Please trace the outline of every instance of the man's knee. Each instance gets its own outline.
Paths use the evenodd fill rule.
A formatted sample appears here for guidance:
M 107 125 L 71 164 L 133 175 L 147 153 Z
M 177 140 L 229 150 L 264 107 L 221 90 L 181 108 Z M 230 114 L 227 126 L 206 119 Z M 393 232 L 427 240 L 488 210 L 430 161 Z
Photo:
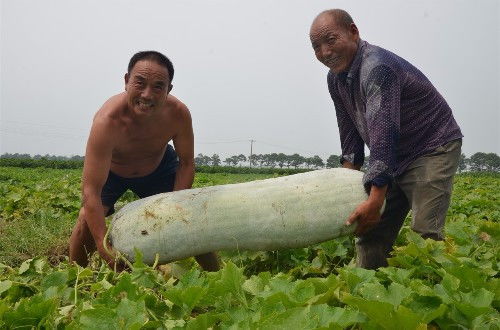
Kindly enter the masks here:
M 444 240 L 444 228 L 447 211 L 450 205 L 451 193 L 451 187 L 444 187 L 445 183 L 440 186 L 429 182 L 426 187 L 419 187 L 414 193 L 412 207 L 413 215 L 411 226 L 412 230 L 418 233 L 424 238 L 431 238 L 435 240 Z

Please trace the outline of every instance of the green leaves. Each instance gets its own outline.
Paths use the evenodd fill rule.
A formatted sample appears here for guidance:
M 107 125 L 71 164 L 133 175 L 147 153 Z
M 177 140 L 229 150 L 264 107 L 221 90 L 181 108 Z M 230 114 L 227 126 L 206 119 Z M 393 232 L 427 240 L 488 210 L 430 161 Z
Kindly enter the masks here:
M 147 322 L 146 310 L 143 301 L 134 302 L 124 298 L 120 302 L 116 308 L 98 307 L 86 310 L 82 312 L 78 321 L 78 326 L 84 329 L 140 329 Z
M 5 280 L 0 282 L 0 295 L 4 292 L 11 288 L 12 286 L 12 281 L 9 280 Z
M 500 292 L 499 266 L 500 246 L 499 176 L 458 176 L 446 226 L 447 239 L 443 242 L 425 240 L 405 226 L 399 236 L 388 267 L 373 271 L 354 267 L 354 240 L 350 236 L 305 248 L 262 252 L 230 251 L 221 253 L 225 266 L 219 272 L 209 273 L 201 271 L 192 258 L 169 265 L 171 272 L 168 276 L 144 264 L 139 253 L 130 272 L 115 273 L 97 258 L 93 259 L 90 267 L 84 268 L 63 261 L 53 262 L 36 256 L 47 253 L 39 249 L 40 242 L 60 237 L 66 247 L 68 231 L 74 223 L 79 201 L 78 181 L 80 173 L 54 174 L 46 170 L 29 172 L 35 179 L 23 178 L 22 173 L 9 169 L 0 175 L 0 193 L 7 198 L 0 199 L 0 229 L 4 231 L 0 245 L 2 256 L 0 267 L 0 328 L 139 329 L 185 328 L 272 329 L 280 328 L 301 329 L 401 329 L 452 328 L 497 329 L 499 324 Z M 230 183 L 233 178 L 228 175 L 215 177 L 205 174 L 197 184 L 207 185 L 220 180 Z M 22 225 L 14 245 L 8 227 L 15 224 Z M 11 244 L 24 253 L 13 262 L 5 256 L 13 254 Z M 63 225 L 59 221 L 64 216 L 69 220 Z M 248 175 L 244 180 L 256 179 Z

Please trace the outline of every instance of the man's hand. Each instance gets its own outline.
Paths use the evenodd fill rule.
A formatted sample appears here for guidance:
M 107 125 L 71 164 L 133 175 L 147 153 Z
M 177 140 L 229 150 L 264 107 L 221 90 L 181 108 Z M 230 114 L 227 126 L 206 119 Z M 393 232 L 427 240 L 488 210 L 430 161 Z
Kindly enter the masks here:
M 360 204 L 352 214 L 351 214 L 346 222 L 346 225 L 351 225 L 355 222 L 359 223 L 355 231 L 355 235 L 360 236 L 367 232 L 380 222 L 381 215 L 380 211 L 383 204 L 374 203 L 368 200 Z
M 355 235 L 360 236 L 366 233 L 380 222 L 381 216 L 381 210 L 384 202 L 385 196 L 387 190 L 387 186 L 380 187 L 372 186 L 370 191 L 370 195 L 368 199 L 360 204 L 350 216 L 346 222 L 346 225 L 351 225 L 356 221 L 358 225 L 355 231 Z
M 119 257 L 117 252 L 113 249 L 109 242 L 107 243 L 105 249 L 103 242 L 99 243 L 101 244 L 97 244 L 97 250 L 100 256 L 108 265 L 112 269 L 117 272 L 120 272 L 129 269 L 128 265 Z

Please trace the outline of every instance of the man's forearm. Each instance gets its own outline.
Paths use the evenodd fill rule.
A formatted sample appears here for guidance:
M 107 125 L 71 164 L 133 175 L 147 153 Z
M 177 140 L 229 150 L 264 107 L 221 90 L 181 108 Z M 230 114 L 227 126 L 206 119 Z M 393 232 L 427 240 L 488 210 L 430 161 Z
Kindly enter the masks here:
M 100 200 L 96 200 L 95 198 L 90 198 L 85 201 L 83 206 L 84 218 L 91 233 L 96 245 L 98 249 L 102 248 L 103 240 L 107 229 L 105 223 L 104 215 L 104 211 Z
M 176 172 L 176 176 L 173 190 L 175 191 L 180 190 L 187 189 L 191 188 L 193 183 L 194 177 L 194 163 L 183 164 L 182 162 L 181 162 L 178 167 Z
M 380 187 L 373 185 L 372 184 L 370 191 L 369 197 L 368 200 L 376 205 L 380 205 L 380 207 L 383 205 L 388 187 L 388 185 L 385 185 Z

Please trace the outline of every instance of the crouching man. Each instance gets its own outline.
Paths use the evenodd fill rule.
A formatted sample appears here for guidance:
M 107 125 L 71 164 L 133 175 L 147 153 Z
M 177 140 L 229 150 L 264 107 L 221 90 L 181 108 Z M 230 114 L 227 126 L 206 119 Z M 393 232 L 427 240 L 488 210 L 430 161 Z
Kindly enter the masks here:
M 107 230 L 104 217 L 114 213 L 114 204 L 128 188 L 141 198 L 160 193 L 192 188 L 194 176 L 194 142 L 191 117 L 188 108 L 179 100 L 170 94 L 174 72 L 173 66 L 170 60 L 162 54 L 154 51 L 144 51 L 136 54 L 131 58 L 125 78 L 125 91 L 110 98 L 95 115 L 86 149 L 82 181 L 82 207 L 76 224 L 71 235 L 69 251 L 70 259 L 85 267 L 88 262 L 88 255 L 96 251 L 112 267 L 116 265 L 114 255 L 107 253 L 103 245 L 103 240 Z M 194 257 L 204 270 L 215 271 L 220 269 L 216 253 L 208 253 Z M 169 144 L 169 140 L 173 142 L 175 149 Z

